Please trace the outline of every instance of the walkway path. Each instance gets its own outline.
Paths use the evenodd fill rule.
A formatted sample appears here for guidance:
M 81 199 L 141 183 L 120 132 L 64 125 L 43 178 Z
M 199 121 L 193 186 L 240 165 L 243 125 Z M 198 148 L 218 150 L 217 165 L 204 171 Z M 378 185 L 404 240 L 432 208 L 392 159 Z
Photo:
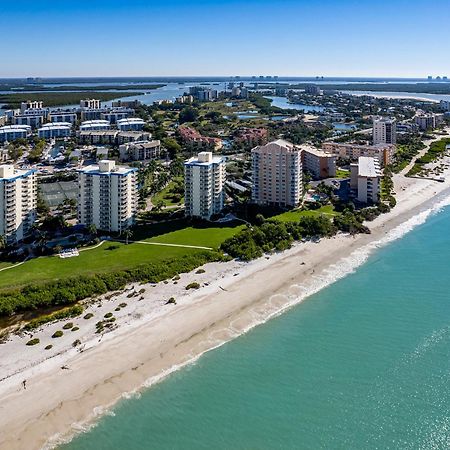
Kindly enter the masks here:
M 210 247 L 200 246 L 188 245 L 178 244 L 162 243 L 158 242 L 140 241 L 134 241 L 130 240 L 127 242 L 132 243 L 148 245 L 153 245 L 162 246 L 175 247 L 188 248 L 197 249 L 210 250 L 214 250 L 214 249 Z M 117 239 L 115 241 L 124 243 L 127 241 L 123 240 L 117 240 Z

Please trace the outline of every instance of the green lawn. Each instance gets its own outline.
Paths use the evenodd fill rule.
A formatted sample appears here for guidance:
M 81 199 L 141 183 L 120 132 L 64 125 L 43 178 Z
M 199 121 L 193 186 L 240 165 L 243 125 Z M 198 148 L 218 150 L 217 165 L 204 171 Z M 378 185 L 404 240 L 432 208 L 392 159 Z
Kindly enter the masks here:
M 302 216 L 316 216 L 322 214 L 332 216 L 336 215 L 332 205 L 326 205 L 316 210 L 308 210 L 304 211 L 298 209 L 296 210 L 288 211 L 279 215 L 271 217 L 274 219 L 285 222 L 290 222 L 297 221 Z
M 186 255 L 201 251 L 196 249 L 147 245 L 135 243 L 126 244 L 114 242 L 108 242 L 95 249 L 81 252 L 79 257 L 64 259 L 54 256 L 37 258 L 26 262 L 21 266 L 0 273 L 0 288 L 6 288 L 17 287 L 36 282 L 44 282 L 82 275 L 89 275 L 131 268 L 143 263 L 154 262 L 162 262 L 176 258 L 182 258 Z M 237 227 L 186 228 L 148 238 L 147 241 L 188 245 L 193 245 L 217 248 L 226 239 L 239 231 L 242 227 Z
M 343 178 L 343 179 L 351 177 L 350 176 L 350 172 L 349 170 L 341 169 L 337 169 L 336 172 L 336 177 L 339 178 Z
M 165 204 L 165 206 L 180 206 L 184 204 L 184 197 L 182 197 L 180 201 L 176 202 L 172 199 L 174 194 L 172 190 L 176 184 L 180 179 L 171 182 L 162 190 L 154 195 L 152 198 L 152 202 L 154 205 L 159 201 L 163 201 Z

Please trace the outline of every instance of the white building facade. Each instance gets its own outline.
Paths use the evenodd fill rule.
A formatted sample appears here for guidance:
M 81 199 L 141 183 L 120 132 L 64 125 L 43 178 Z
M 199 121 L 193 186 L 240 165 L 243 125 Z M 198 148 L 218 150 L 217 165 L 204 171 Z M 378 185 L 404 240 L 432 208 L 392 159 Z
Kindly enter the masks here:
M 396 118 L 374 117 L 373 120 L 373 144 L 396 144 Z
M 360 203 L 377 203 L 380 197 L 381 181 L 382 172 L 381 172 L 379 163 L 377 159 L 369 157 L 358 157 L 358 163 L 354 163 L 350 165 L 351 173 L 350 184 L 350 188 L 353 195 Z
M 32 226 L 36 219 L 36 208 L 37 190 L 35 170 L 17 170 L 11 165 L 0 165 L 0 235 L 4 236 L 7 244 L 14 244 L 21 241 L 31 233 Z
M 136 175 L 137 169 L 120 166 L 116 166 L 114 161 L 108 160 L 102 160 L 96 165 L 88 166 L 78 171 L 78 186 L 79 190 L 78 201 L 78 222 L 87 226 L 93 224 L 100 230 L 120 233 L 134 224 L 137 210 L 137 182 Z
M 226 173 L 225 158 L 221 156 L 215 156 L 210 152 L 200 152 L 197 157 L 191 158 L 185 162 L 185 212 L 186 216 L 198 217 L 209 220 L 214 215 L 220 213 L 224 206 L 225 198 L 225 192 L 224 187 L 226 179 Z

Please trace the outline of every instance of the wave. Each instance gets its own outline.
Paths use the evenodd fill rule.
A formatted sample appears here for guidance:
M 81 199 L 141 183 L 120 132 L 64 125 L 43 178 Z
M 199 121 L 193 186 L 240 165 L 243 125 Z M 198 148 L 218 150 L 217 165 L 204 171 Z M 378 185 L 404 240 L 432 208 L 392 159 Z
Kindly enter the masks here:
M 355 272 L 360 266 L 364 264 L 375 251 L 401 238 L 417 227 L 425 223 L 430 216 L 438 213 L 450 204 L 450 194 L 446 194 L 436 198 L 434 204 L 410 218 L 400 225 L 387 232 L 385 236 L 378 240 L 374 241 L 354 250 L 350 255 L 341 259 L 338 263 L 330 265 L 321 275 L 313 276 L 307 287 L 295 283 L 290 286 L 288 295 L 280 294 L 274 294 L 268 299 L 266 308 L 261 310 L 261 306 L 249 311 L 253 319 L 245 326 L 234 326 L 232 321 L 224 331 L 227 336 L 219 339 L 214 337 L 217 331 L 211 333 L 205 340 L 206 349 L 196 354 L 190 354 L 184 362 L 174 365 L 158 374 L 149 378 L 134 390 L 122 393 L 120 397 L 108 406 L 94 408 L 91 415 L 82 423 L 74 423 L 71 428 L 72 433 L 54 436 L 48 440 L 42 450 L 51 450 L 61 445 L 69 443 L 76 435 L 88 432 L 94 428 L 99 419 L 108 415 L 114 416 L 112 409 L 120 399 L 139 399 L 142 391 L 160 382 L 173 373 L 189 365 L 195 364 L 204 354 L 219 348 L 234 339 L 245 334 L 254 328 L 282 314 L 311 296 L 341 279 Z M 282 302 L 275 302 L 276 298 L 280 298 Z

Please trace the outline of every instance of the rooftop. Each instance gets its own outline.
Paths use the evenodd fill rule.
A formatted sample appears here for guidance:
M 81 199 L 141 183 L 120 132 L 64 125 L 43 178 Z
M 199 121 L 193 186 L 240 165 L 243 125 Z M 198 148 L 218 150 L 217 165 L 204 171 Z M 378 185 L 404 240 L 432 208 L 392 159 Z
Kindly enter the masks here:
M 380 176 L 381 174 L 378 161 L 374 158 L 370 157 L 358 157 L 358 176 L 372 178 Z

